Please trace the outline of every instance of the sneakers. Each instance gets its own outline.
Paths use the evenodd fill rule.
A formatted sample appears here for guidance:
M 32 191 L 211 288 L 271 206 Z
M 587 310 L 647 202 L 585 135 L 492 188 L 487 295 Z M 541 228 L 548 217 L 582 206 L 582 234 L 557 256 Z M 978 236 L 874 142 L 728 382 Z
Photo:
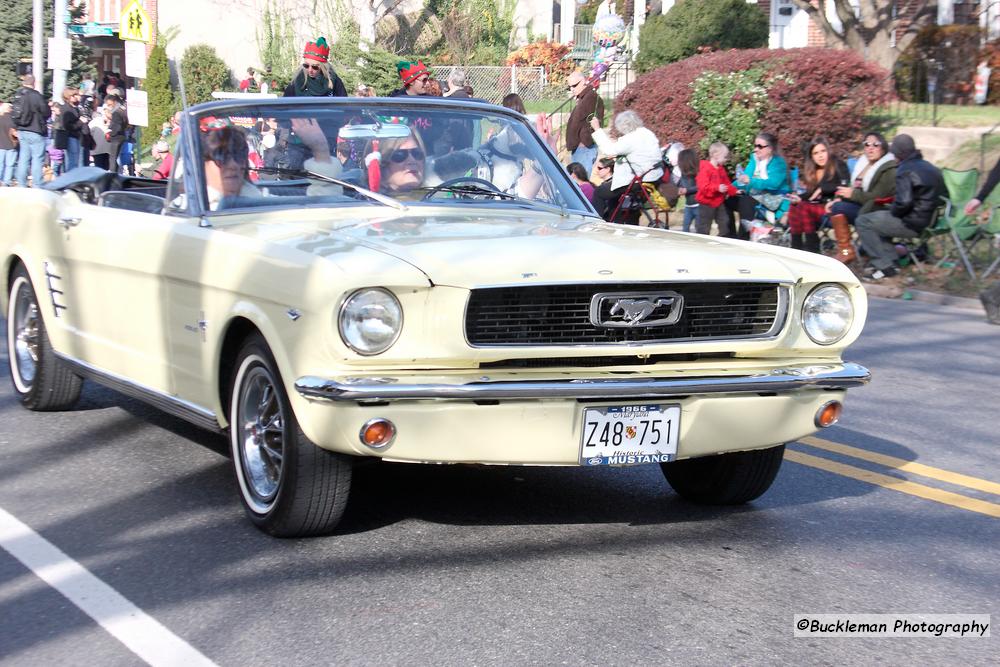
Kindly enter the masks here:
M 872 269 L 871 273 L 866 270 L 866 275 L 862 278 L 866 281 L 871 282 L 879 282 L 887 278 L 890 278 L 898 274 L 898 270 L 891 266 L 884 269 L 875 269 L 872 267 L 867 267 Z

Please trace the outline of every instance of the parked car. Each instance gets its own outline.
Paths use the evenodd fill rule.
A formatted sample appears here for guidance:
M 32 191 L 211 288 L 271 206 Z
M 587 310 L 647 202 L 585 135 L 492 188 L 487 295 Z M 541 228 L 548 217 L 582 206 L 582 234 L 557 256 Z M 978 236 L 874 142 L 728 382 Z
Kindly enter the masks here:
M 840 357 L 863 329 L 866 294 L 849 270 L 825 256 L 727 239 L 604 223 L 521 114 L 470 100 L 296 98 L 213 102 L 185 110 L 172 175 L 166 182 L 79 168 L 41 189 L 6 188 L 0 194 L 0 231 L 10 372 L 19 401 L 29 410 L 71 410 L 88 378 L 228 437 L 239 495 L 253 524 L 276 536 L 330 533 L 345 511 L 354 463 L 363 456 L 406 462 L 581 466 L 659 465 L 672 488 L 692 501 L 724 504 L 749 502 L 767 490 L 780 467 L 784 445 L 837 421 L 847 388 L 868 382 L 869 371 Z

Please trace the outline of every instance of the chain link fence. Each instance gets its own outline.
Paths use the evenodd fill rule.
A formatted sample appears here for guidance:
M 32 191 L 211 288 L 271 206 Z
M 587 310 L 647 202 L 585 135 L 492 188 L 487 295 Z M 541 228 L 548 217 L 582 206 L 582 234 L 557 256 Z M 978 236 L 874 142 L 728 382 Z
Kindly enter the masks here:
M 498 104 L 510 93 L 517 93 L 525 102 L 550 98 L 546 74 L 544 67 L 508 66 L 468 66 L 459 68 L 454 66 L 436 66 L 432 68 L 436 78 L 444 85 L 452 71 L 456 69 L 464 70 L 467 83 L 473 90 L 473 96 Z

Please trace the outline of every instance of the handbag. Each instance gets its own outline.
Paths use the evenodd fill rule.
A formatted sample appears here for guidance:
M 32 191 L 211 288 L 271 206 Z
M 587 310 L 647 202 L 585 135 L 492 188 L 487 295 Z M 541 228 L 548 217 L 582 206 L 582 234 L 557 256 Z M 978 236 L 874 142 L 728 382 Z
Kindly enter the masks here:
M 751 192 L 750 196 L 762 205 L 768 210 L 773 212 L 778 210 L 785 200 L 784 196 L 779 194 L 759 192 L 757 193 Z

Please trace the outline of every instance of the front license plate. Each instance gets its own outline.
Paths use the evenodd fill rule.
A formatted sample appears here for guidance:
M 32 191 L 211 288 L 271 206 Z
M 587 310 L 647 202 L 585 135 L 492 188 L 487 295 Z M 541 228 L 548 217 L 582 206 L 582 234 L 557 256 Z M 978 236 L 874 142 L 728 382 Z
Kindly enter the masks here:
M 676 456 L 679 431 L 680 405 L 658 405 L 652 404 L 585 408 L 584 413 L 580 461 L 581 465 L 631 465 L 672 461 Z

